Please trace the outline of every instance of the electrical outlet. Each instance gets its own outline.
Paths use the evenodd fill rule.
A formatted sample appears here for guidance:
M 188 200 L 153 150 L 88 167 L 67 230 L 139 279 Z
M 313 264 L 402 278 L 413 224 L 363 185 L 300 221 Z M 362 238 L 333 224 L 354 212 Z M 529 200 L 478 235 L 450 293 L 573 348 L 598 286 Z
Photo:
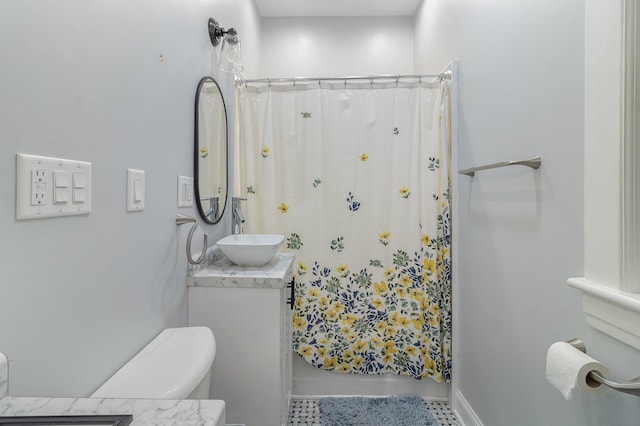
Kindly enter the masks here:
M 77 215 L 88 215 L 91 211 L 91 163 L 79 161 L 22 154 L 17 154 L 16 159 L 16 219 L 20 220 Z M 83 182 L 83 188 L 71 187 L 70 176 L 79 177 Z M 74 201 L 70 202 L 70 189 L 74 195 Z M 76 198 L 76 194 L 82 195 Z
M 46 170 L 42 169 L 31 169 L 31 206 L 39 206 L 46 205 L 48 201 L 47 198 L 47 191 L 49 184 L 48 174 Z

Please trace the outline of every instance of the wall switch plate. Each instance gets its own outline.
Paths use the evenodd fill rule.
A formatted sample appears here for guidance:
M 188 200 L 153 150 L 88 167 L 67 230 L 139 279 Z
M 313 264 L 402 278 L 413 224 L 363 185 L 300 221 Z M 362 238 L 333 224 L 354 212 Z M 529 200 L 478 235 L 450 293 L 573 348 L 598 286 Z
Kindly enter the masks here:
M 16 220 L 36 219 L 40 218 L 81 215 L 88 215 L 91 211 L 91 163 L 87 162 L 22 154 L 17 154 L 16 159 Z M 73 187 L 71 176 L 78 176 L 83 182 L 82 188 Z
M 184 176 L 178 176 L 177 181 L 178 181 L 177 200 L 177 207 L 193 207 L 193 178 Z
M 131 169 L 127 169 L 127 212 L 135 212 L 144 210 L 145 204 L 145 173 L 143 170 Z

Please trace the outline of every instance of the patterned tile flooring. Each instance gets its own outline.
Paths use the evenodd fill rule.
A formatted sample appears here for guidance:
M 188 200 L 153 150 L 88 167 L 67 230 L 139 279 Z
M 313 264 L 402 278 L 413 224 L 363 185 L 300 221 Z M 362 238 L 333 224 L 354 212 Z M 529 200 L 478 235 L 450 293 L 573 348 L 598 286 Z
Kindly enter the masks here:
M 321 416 L 319 410 L 319 404 L 317 399 L 309 399 L 293 398 L 289 417 L 288 426 L 321 426 Z M 458 426 L 457 421 L 448 403 L 441 401 L 425 401 L 425 404 L 438 424 L 440 426 Z

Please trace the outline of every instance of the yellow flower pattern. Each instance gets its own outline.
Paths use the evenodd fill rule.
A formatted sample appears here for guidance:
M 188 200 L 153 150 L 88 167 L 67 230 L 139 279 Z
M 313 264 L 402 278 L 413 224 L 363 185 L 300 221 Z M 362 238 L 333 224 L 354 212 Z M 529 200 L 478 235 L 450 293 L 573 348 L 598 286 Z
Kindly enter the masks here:
M 303 275 L 307 273 L 308 269 L 307 263 L 300 261 L 297 266 L 297 271 L 298 275 Z
M 402 198 L 409 198 L 410 194 L 411 194 L 409 188 L 405 186 L 402 186 L 398 191 Z
M 388 290 L 388 288 L 384 280 L 373 284 L 375 293 L 379 296 L 380 295 L 387 292 Z
M 442 310 L 434 289 L 443 283 L 443 277 L 450 275 L 449 249 L 442 237 L 430 237 L 421 233 L 418 237 L 420 251 L 413 256 L 401 250 L 394 252 L 392 265 L 377 269 L 377 277 L 364 271 L 354 272 L 346 263 L 339 263 L 333 269 L 321 267 L 317 262 L 309 270 L 310 275 L 321 278 L 319 282 L 326 282 L 325 286 L 308 285 L 294 316 L 294 348 L 299 344 L 297 351 L 311 364 L 328 370 L 351 374 L 356 373 L 380 374 L 391 371 L 397 374 L 414 378 L 431 377 L 437 381 L 450 381 L 449 347 L 435 344 L 440 334 L 450 335 L 450 311 Z M 308 329 L 316 325 L 322 326 L 323 332 L 309 335 Z M 391 234 L 384 230 L 377 238 L 389 238 Z
M 373 123 L 353 122 L 359 128 L 368 125 L 366 133 L 345 138 L 341 133 L 329 133 L 334 140 L 328 140 L 318 125 L 328 118 L 301 94 L 295 110 L 295 128 L 270 116 L 268 123 L 279 132 L 245 132 L 252 136 L 242 144 L 243 154 L 239 161 L 246 162 L 247 176 L 241 177 L 240 188 L 252 187 L 246 209 L 254 216 L 247 219 L 247 228 L 254 232 L 275 233 L 289 236 L 281 249 L 295 254 L 294 274 L 293 349 L 312 366 L 345 374 L 395 374 L 419 379 L 429 377 L 438 382 L 451 380 L 451 239 L 448 180 L 450 175 L 448 160 L 437 157 L 448 150 L 444 141 L 446 121 L 438 122 L 440 111 L 424 112 L 430 119 L 416 127 L 412 117 L 392 117 Z M 268 122 L 247 106 L 241 116 L 262 126 Z M 384 120 L 386 128 L 376 127 Z M 414 132 L 427 126 L 427 132 Z
M 349 271 L 349 270 L 348 266 L 341 263 L 338 266 L 336 269 L 336 273 L 342 277 L 346 277 L 348 275 Z

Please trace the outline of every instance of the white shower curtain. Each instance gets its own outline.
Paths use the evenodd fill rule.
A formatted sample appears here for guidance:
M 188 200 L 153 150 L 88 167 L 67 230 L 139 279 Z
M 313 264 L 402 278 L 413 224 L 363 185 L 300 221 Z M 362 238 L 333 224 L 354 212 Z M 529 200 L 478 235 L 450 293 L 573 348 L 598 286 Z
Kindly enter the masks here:
M 431 377 L 437 381 L 450 381 L 451 357 L 451 265 L 450 260 L 448 82 L 399 81 L 387 82 L 315 82 L 310 84 L 249 86 L 238 88 L 237 186 L 247 198 L 245 233 L 280 233 L 286 236 L 286 248 L 296 254 L 296 292 L 293 349 L 313 366 L 343 373 L 374 374 L 392 373 L 416 378 Z

